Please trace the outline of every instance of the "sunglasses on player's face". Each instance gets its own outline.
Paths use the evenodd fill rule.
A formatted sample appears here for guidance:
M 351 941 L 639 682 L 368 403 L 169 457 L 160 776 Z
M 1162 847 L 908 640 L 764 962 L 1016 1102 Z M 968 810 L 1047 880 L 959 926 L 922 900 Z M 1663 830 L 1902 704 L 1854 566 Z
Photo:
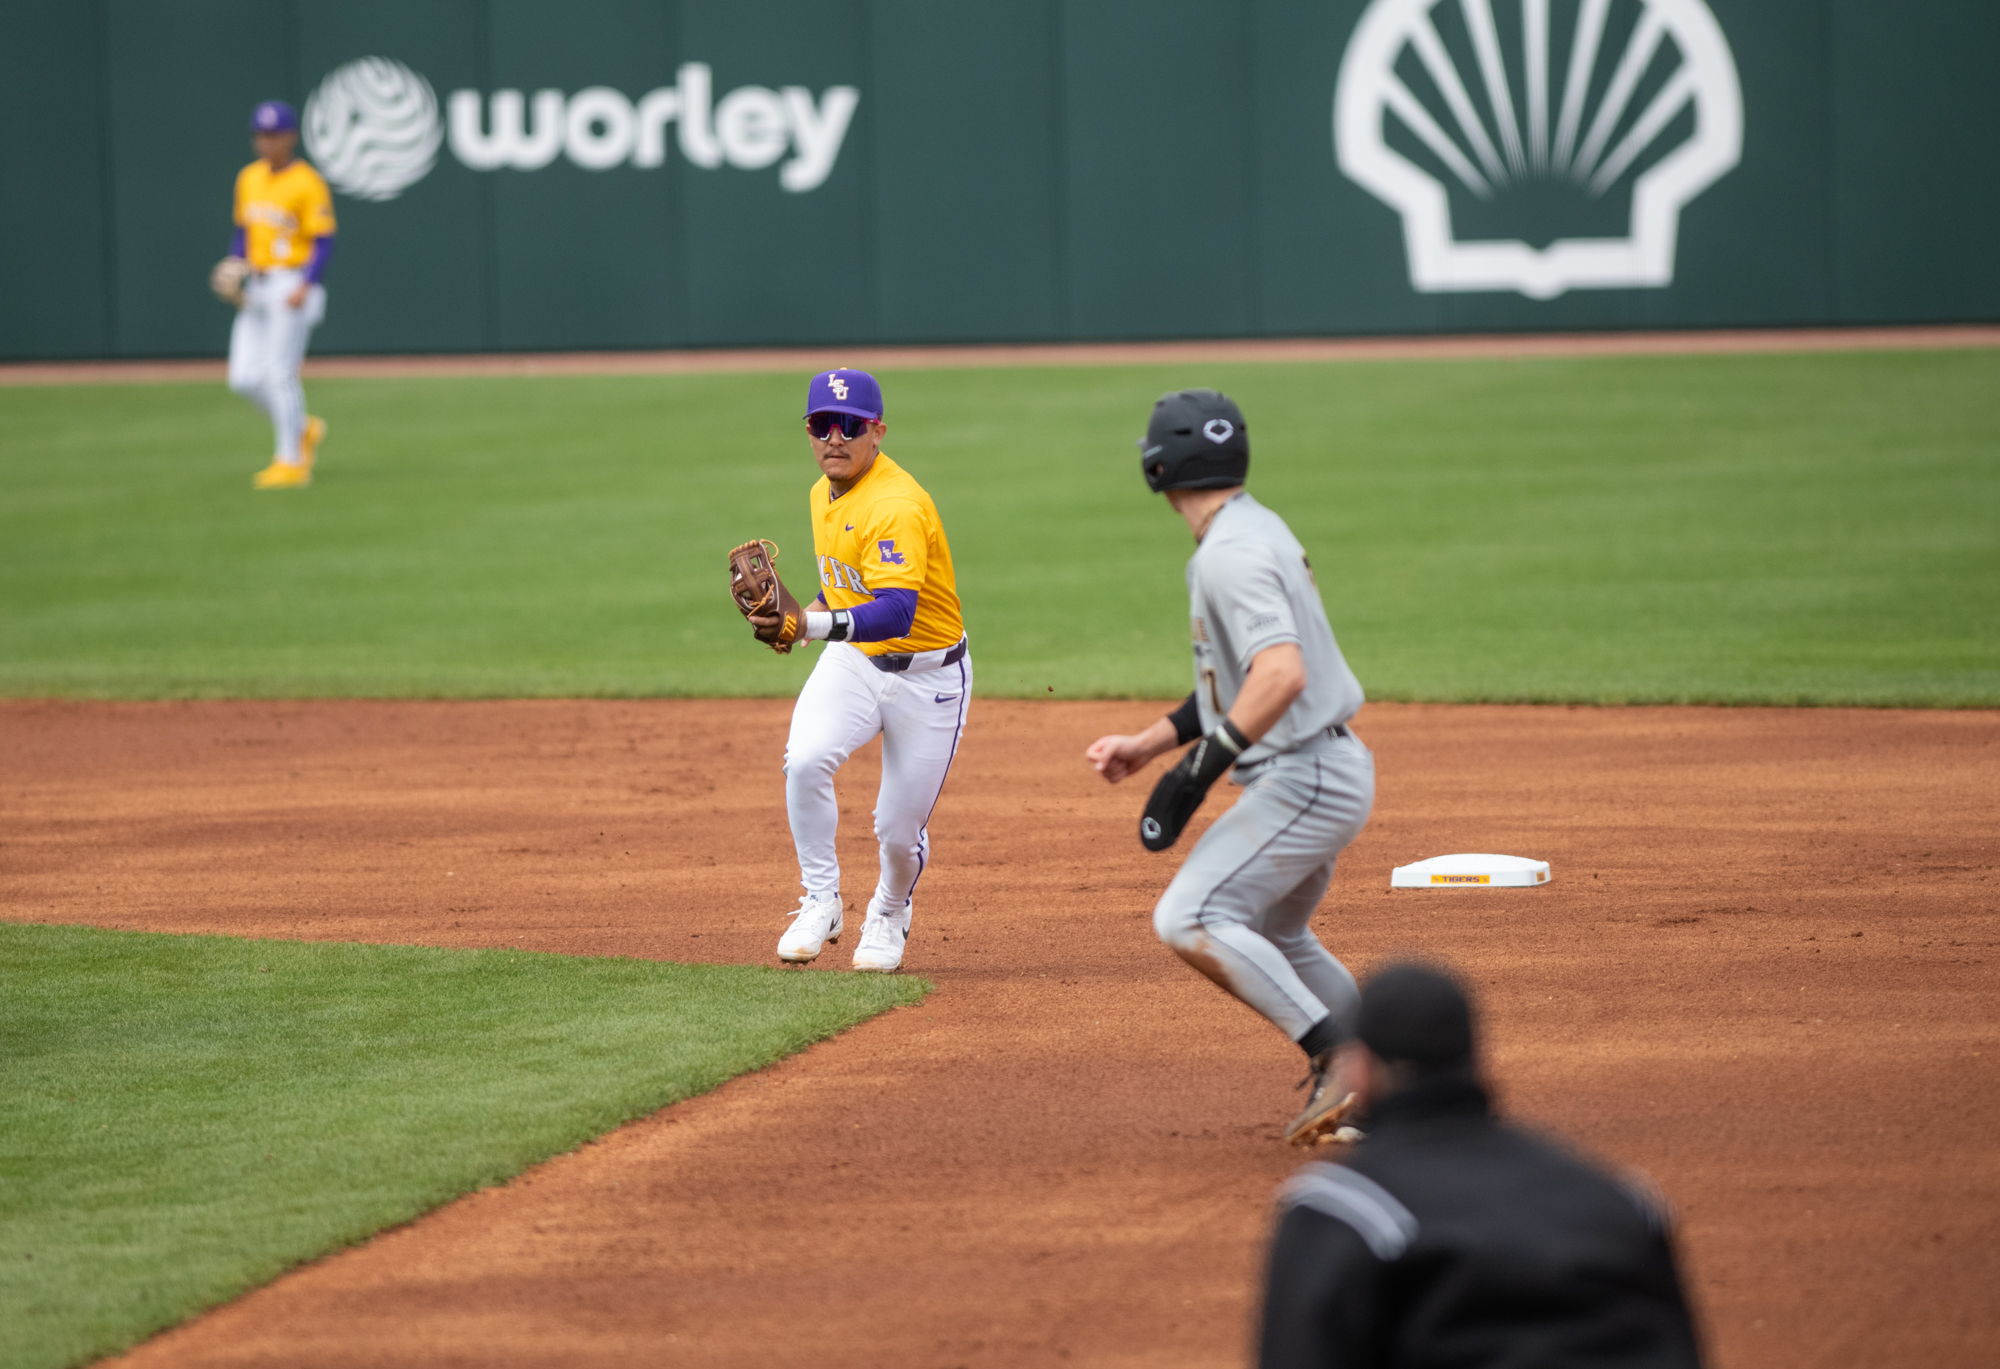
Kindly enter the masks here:
M 862 416 L 849 413 L 828 411 L 812 413 L 806 420 L 809 434 L 820 441 L 829 440 L 836 427 L 845 439 L 852 440 L 866 432 L 871 421 Z

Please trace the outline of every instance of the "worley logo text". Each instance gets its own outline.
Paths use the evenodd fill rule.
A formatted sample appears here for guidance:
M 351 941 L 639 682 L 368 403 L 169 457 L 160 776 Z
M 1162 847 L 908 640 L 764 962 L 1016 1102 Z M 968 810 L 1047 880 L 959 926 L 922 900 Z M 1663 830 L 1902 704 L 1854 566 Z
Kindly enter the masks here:
M 444 121 L 432 88 L 421 74 L 394 60 L 369 56 L 331 71 L 307 102 L 304 122 L 307 150 L 340 193 L 370 200 L 391 200 L 431 172 L 448 124 L 450 150 L 460 163 L 475 170 L 537 170 L 563 156 L 588 171 L 662 167 L 668 158 L 669 132 L 686 162 L 707 171 L 727 166 L 754 171 L 778 165 L 778 182 L 787 192 L 804 193 L 823 185 L 832 171 L 861 96 L 855 86 L 829 86 L 817 98 L 805 87 L 740 86 L 715 100 L 711 67 L 698 61 L 681 64 L 674 82 L 633 99 L 615 89 L 599 85 L 568 94 L 556 89 L 452 92 Z
M 745 85 L 713 100 L 711 68 L 703 62 L 680 65 L 675 84 L 653 90 L 634 100 L 614 89 L 597 85 L 567 96 L 559 90 L 497 90 L 485 102 L 475 90 L 454 91 L 449 100 L 449 146 L 457 159 L 472 169 L 539 169 L 562 155 L 586 170 L 603 171 L 622 165 L 657 168 L 667 161 L 669 124 L 682 157 L 697 168 L 712 169 L 725 165 L 755 171 L 780 162 L 778 183 L 789 192 L 807 192 L 821 185 L 831 172 L 860 97 L 854 86 L 829 86 L 817 100 L 807 88 Z

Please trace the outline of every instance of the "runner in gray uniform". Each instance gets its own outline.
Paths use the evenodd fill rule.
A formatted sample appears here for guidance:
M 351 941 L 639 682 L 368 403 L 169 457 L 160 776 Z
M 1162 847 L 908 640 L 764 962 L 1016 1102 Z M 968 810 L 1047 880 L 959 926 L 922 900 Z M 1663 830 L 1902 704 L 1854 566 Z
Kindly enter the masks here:
M 1189 524 L 1198 546 L 1187 567 L 1196 689 L 1181 706 L 1139 734 L 1102 736 L 1085 756 L 1113 784 L 1174 747 L 1196 742 L 1156 788 L 1141 823 L 1141 842 L 1154 851 L 1171 846 L 1213 782 L 1230 769 L 1244 794 L 1201 838 L 1155 907 L 1156 932 L 1181 958 L 1285 1032 L 1309 1057 L 1311 1097 L 1285 1134 L 1295 1144 L 1308 1145 L 1338 1128 L 1349 1101 L 1333 1085 L 1334 1050 L 1351 1035 L 1360 997 L 1352 974 L 1313 936 L 1309 919 L 1331 882 L 1337 855 L 1361 830 L 1373 805 L 1373 756 L 1345 726 L 1363 703 L 1363 691 L 1337 646 L 1304 551 L 1283 520 L 1243 490 L 1250 455 L 1243 416 L 1234 402 L 1214 390 L 1192 389 L 1161 397 L 1141 445 L 1145 478 Z

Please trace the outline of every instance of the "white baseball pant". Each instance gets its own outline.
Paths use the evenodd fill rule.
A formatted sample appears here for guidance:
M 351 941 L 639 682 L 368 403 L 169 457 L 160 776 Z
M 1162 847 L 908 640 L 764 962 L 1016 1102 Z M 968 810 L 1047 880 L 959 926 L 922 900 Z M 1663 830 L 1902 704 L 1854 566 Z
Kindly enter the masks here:
M 300 441 L 307 418 L 300 371 L 311 331 L 324 317 L 326 299 L 324 286 L 313 284 L 300 308 L 291 308 L 285 301 L 304 279 L 301 270 L 276 269 L 252 275 L 245 281 L 245 305 L 238 311 L 231 333 L 228 373 L 229 388 L 253 401 L 268 415 L 274 428 L 276 459 L 290 465 L 301 461 Z
M 882 672 L 852 643 L 829 642 L 795 703 L 785 755 L 787 809 L 804 887 L 809 894 L 839 896 L 840 874 L 835 841 L 839 817 L 833 775 L 854 751 L 879 733 L 883 736 L 881 781 L 874 815 L 881 869 L 874 900 L 881 909 L 895 911 L 907 903 L 929 857 L 928 822 L 963 732 L 973 679 L 969 655 L 949 666 L 898 673 Z

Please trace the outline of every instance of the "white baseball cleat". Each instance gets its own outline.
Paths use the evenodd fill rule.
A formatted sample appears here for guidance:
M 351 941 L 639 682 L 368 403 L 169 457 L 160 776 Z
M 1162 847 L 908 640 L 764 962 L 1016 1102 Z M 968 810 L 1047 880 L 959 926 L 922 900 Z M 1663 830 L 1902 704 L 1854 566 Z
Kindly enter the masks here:
M 853 957 L 853 968 L 859 971 L 890 972 L 899 968 L 912 921 L 912 907 L 907 903 L 895 914 L 880 913 L 876 904 L 871 901 L 860 940 Z
M 838 941 L 843 929 L 843 907 L 838 895 L 807 895 L 801 897 L 799 909 L 792 915 L 794 920 L 778 943 L 777 954 L 784 961 L 795 963 L 809 963 L 819 956 L 825 943 Z

